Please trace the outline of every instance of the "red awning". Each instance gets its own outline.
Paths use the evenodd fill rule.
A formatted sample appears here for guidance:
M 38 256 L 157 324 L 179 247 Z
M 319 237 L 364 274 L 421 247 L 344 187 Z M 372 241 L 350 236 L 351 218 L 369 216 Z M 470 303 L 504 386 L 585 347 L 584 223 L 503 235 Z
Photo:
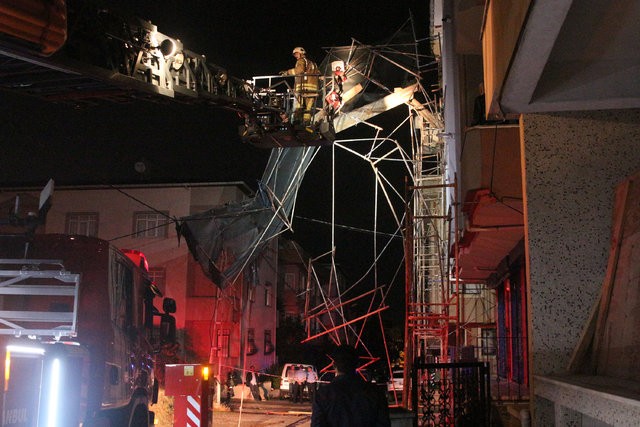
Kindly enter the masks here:
M 463 211 L 466 215 L 467 220 L 459 246 L 458 262 L 460 279 L 464 281 L 480 283 L 486 281 L 497 269 L 500 263 L 514 248 L 524 236 L 524 230 L 523 203 L 521 199 L 509 199 L 497 200 L 488 189 L 480 189 L 468 192 Z

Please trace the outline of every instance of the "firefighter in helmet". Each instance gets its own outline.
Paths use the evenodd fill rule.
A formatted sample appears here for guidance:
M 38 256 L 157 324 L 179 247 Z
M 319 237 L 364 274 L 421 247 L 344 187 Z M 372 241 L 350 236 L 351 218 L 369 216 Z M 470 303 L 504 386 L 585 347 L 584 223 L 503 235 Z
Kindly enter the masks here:
M 312 112 L 318 93 L 319 74 L 317 66 L 314 61 L 306 57 L 306 53 L 304 47 L 295 47 L 292 52 L 296 60 L 294 68 L 279 72 L 281 76 L 292 75 L 296 76 L 294 88 L 296 103 L 294 114 L 294 123 L 302 123 L 306 125 L 311 124 Z

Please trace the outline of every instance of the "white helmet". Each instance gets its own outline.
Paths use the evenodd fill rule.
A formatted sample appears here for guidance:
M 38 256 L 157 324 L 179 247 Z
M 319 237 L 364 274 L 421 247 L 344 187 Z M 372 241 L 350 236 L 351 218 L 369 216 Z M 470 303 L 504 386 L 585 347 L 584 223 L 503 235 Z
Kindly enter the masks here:
M 295 47 L 292 53 L 295 54 L 296 52 L 301 54 L 304 55 L 306 53 L 304 48 L 302 47 Z

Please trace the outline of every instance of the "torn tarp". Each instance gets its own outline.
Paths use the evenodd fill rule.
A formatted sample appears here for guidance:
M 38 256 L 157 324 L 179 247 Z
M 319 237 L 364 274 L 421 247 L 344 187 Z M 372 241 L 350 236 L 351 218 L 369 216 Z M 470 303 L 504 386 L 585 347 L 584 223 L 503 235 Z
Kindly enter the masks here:
M 290 228 L 290 220 L 298 190 L 307 169 L 318 147 L 297 147 L 293 148 L 273 149 L 255 197 L 238 203 L 232 203 L 180 219 L 178 226 L 178 233 L 185 238 L 191 253 L 201 266 L 205 274 L 219 287 L 223 289 L 234 281 L 237 277 L 261 252 L 270 240 L 275 237 L 285 228 Z

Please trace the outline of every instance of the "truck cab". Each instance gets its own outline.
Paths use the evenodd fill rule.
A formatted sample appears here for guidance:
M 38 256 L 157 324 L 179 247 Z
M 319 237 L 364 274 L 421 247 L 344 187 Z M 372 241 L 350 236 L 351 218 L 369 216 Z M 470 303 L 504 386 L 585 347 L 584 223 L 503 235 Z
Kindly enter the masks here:
M 0 353 L 4 374 L 0 379 L 3 425 L 28 426 L 115 426 L 138 427 L 151 425 L 154 416 L 148 407 L 157 401 L 158 382 L 155 377 L 155 356 L 170 330 L 159 339 L 153 333 L 154 317 L 171 318 L 170 313 L 160 314 L 152 302 L 159 293 L 150 280 L 140 256 L 130 256 L 101 239 L 79 236 L 34 234 L 30 238 L 18 236 L 0 237 Z M 175 309 L 175 302 L 167 298 L 164 305 Z

